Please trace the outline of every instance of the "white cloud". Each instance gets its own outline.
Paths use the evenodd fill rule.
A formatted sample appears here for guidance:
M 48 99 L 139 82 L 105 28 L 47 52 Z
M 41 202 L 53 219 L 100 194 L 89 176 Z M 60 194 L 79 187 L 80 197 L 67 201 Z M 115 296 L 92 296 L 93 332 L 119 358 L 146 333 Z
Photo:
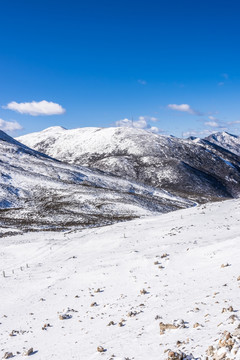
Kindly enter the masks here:
M 186 132 L 183 132 L 183 137 L 195 136 L 196 137 L 207 136 L 213 133 L 211 132 L 213 131 L 211 131 L 207 129 L 199 131 L 195 130 L 190 130 Z
M 13 110 L 22 114 L 29 114 L 33 116 L 44 115 L 57 115 L 62 114 L 66 111 L 62 107 L 62 106 L 56 103 L 50 102 L 43 100 L 44 101 L 36 102 L 36 101 L 21 103 L 13 102 L 15 101 L 11 102 L 6 106 L 2 108 Z
M 229 75 L 226 73 L 224 73 L 220 75 L 225 79 L 226 82 L 229 78 Z M 218 81 L 218 86 L 222 86 L 226 84 L 225 83 L 224 81 L 220 81 L 219 83 Z
M 148 83 L 144 80 L 140 79 L 139 78 L 138 83 L 142 85 L 146 85 Z
M 158 121 L 158 118 L 154 117 L 150 117 L 149 120 L 154 122 Z
M 193 115 L 200 115 L 202 114 L 197 111 L 191 108 L 190 105 L 186 104 L 179 104 L 181 105 L 173 104 L 169 104 L 168 107 L 170 109 L 182 112 L 186 112 Z
M 227 73 L 223 73 L 222 76 L 223 77 L 227 80 L 229 79 L 229 75 Z
M 160 131 L 158 127 L 153 126 L 151 127 L 149 128 L 151 129 L 147 129 L 150 131 L 154 133 L 159 133 Z
M 134 121 L 126 118 L 115 122 L 115 126 L 120 127 L 127 127 L 132 128 L 143 129 L 154 133 L 158 133 L 159 132 L 159 128 L 155 126 L 151 126 L 149 123 L 149 121 L 157 121 L 157 119 L 153 117 L 150 117 L 140 116 L 138 120 Z
M 17 130 L 21 130 L 22 128 L 22 127 L 19 123 L 15 121 L 11 122 L 6 121 L 2 119 L 0 119 L 0 130 L 7 132 L 11 132 Z
M 212 127 L 219 127 L 220 126 L 218 122 L 214 121 L 207 121 L 209 122 L 205 122 L 204 125 Z
M 233 121 L 226 123 L 229 125 L 240 124 L 240 120 L 235 120 L 237 121 Z
M 208 121 L 204 122 L 204 125 L 207 126 L 214 128 L 217 128 L 222 129 L 222 130 L 227 128 L 228 123 L 219 119 L 214 116 L 211 115 L 209 116 L 208 117 L 210 121 Z
M 211 120 L 217 120 L 217 118 L 213 116 L 212 116 L 207 117 Z

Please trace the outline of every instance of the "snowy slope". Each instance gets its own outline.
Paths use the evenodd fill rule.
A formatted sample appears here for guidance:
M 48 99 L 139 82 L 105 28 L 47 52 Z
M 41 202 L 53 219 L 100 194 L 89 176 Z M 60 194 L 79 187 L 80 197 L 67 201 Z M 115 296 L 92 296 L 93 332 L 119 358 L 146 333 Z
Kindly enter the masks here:
M 208 142 L 198 142 L 150 133 L 144 130 L 128 128 L 83 128 L 68 130 L 61 127 L 52 127 L 40 132 L 22 136 L 16 139 L 27 145 L 62 161 L 81 165 L 111 173 L 123 178 L 133 180 L 172 192 L 178 195 L 201 201 L 213 200 L 224 197 L 237 197 L 240 193 L 240 157 Z
M 5 277 L 0 277 L 1 298 L 0 307 L 0 356 L 11 351 L 16 359 L 22 359 L 23 352 L 33 347 L 32 359 L 39 360 L 53 359 L 62 360 L 79 359 L 83 360 L 106 359 L 127 360 L 167 360 L 169 350 L 188 355 L 188 359 L 206 359 L 207 351 L 210 345 L 208 360 L 213 360 L 213 355 L 217 351 L 219 355 L 225 352 L 228 359 L 240 360 L 239 340 L 240 310 L 239 226 L 240 200 L 230 200 L 178 211 L 155 217 L 122 223 L 96 229 L 88 229 L 66 233 L 43 232 L 3 238 L 0 243 L 0 270 L 5 271 Z M 162 330 L 165 324 L 175 325 L 177 329 L 167 329 L 160 334 L 160 322 Z M 230 332 L 225 343 L 223 338 L 224 331 Z M 69 315 L 68 319 L 62 320 L 58 317 L 64 314 Z M 96 350 L 101 345 L 105 350 L 102 354 Z
M 214 134 L 213 134 L 205 138 L 205 140 L 207 140 L 230 151 L 240 156 L 240 136 L 233 135 L 228 133 L 229 132 L 219 132 Z
M 79 226 L 93 226 L 105 224 L 160 212 L 166 212 L 195 205 L 194 203 L 177 197 L 163 191 L 129 181 L 95 172 L 83 167 L 66 164 L 48 157 L 25 146 L 0 131 L 0 222 L 1 228 L 0 233 L 8 232 L 10 228 L 23 230 L 46 229 L 52 228 L 63 229 Z

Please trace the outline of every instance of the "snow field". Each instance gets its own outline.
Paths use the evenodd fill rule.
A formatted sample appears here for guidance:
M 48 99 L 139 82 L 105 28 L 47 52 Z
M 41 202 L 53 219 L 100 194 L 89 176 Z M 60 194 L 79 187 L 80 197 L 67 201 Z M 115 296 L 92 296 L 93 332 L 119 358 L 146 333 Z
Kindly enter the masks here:
M 207 348 L 212 345 L 216 347 L 224 331 L 233 332 L 240 323 L 239 312 L 240 295 L 239 288 L 240 227 L 240 200 L 230 200 L 177 211 L 167 214 L 94 229 L 61 233 L 47 232 L 31 233 L 3 238 L 0 242 L 0 263 L 5 275 L 0 277 L 1 298 L 0 307 L 0 357 L 7 352 L 12 352 L 16 359 L 21 358 L 24 351 L 33 347 L 33 359 L 39 360 L 54 359 L 62 360 L 71 359 L 91 360 L 96 359 L 132 359 L 136 360 L 151 359 L 168 359 L 168 350 L 182 351 L 192 359 L 205 359 Z M 159 323 L 181 325 L 175 329 L 167 329 L 160 334 Z M 228 354 L 229 359 L 240 359 L 239 350 L 237 354 Z M 69 319 L 60 320 L 59 316 L 67 314 Z M 96 351 L 99 346 L 103 346 L 104 352 Z M 235 314 L 234 321 L 229 318 Z

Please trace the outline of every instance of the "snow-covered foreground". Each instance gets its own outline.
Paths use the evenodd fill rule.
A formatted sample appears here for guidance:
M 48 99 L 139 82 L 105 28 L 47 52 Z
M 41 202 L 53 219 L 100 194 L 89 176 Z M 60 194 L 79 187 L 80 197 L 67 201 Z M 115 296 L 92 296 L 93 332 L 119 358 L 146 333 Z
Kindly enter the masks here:
M 240 323 L 239 307 L 240 301 L 239 281 L 240 269 L 239 265 L 240 253 L 240 200 L 231 200 L 225 202 L 210 204 L 174 212 L 159 216 L 122 223 L 100 228 L 67 233 L 29 233 L 24 235 L 4 238 L 0 240 L 0 255 L 1 267 L 5 272 L 5 277 L 0 277 L 1 300 L 0 305 L 0 356 L 11 351 L 16 359 L 21 358 L 24 351 L 34 347 L 32 357 L 37 360 L 56 359 L 60 360 L 77 359 L 85 360 L 96 359 L 168 359 L 166 350 L 181 351 L 196 358 L 204 359 L 209 346 L 216 346 L 222 337 L 222 333 L 227 329 L 232 334 Z M 176 329 L 164 329 L 164 324 L 160 335 L 160 322 L 175 325 Z M 233 352 L 227 358 L 240 360 L 240 351 L 233 356 Z M 96 350 L 100 345 L 107 351 L 101 353 Z M 70 318 L 61 320 L 58 315 L 65 315 Z M 235 335 L 234 341 L 239 341 Z

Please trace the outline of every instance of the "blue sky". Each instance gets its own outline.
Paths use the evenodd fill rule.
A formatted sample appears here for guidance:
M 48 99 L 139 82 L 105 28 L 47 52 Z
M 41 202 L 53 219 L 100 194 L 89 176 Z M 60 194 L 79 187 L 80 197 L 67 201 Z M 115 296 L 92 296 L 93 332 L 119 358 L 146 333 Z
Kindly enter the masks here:
M 239 23 L 240 5 L 239 1 L 226 0 L 178 1 L 144 0 L 98 1 L 14 0 L 0 2 L 0 128 L 15 136 L 58 125 L 70 128 L 89 126 L 105 127 L 114 125 L 133 126 L 178 136 L 186 136 L 192 134 L 204 136 L 211 132 L 225 130 L 240 135 L 240 27 Z

